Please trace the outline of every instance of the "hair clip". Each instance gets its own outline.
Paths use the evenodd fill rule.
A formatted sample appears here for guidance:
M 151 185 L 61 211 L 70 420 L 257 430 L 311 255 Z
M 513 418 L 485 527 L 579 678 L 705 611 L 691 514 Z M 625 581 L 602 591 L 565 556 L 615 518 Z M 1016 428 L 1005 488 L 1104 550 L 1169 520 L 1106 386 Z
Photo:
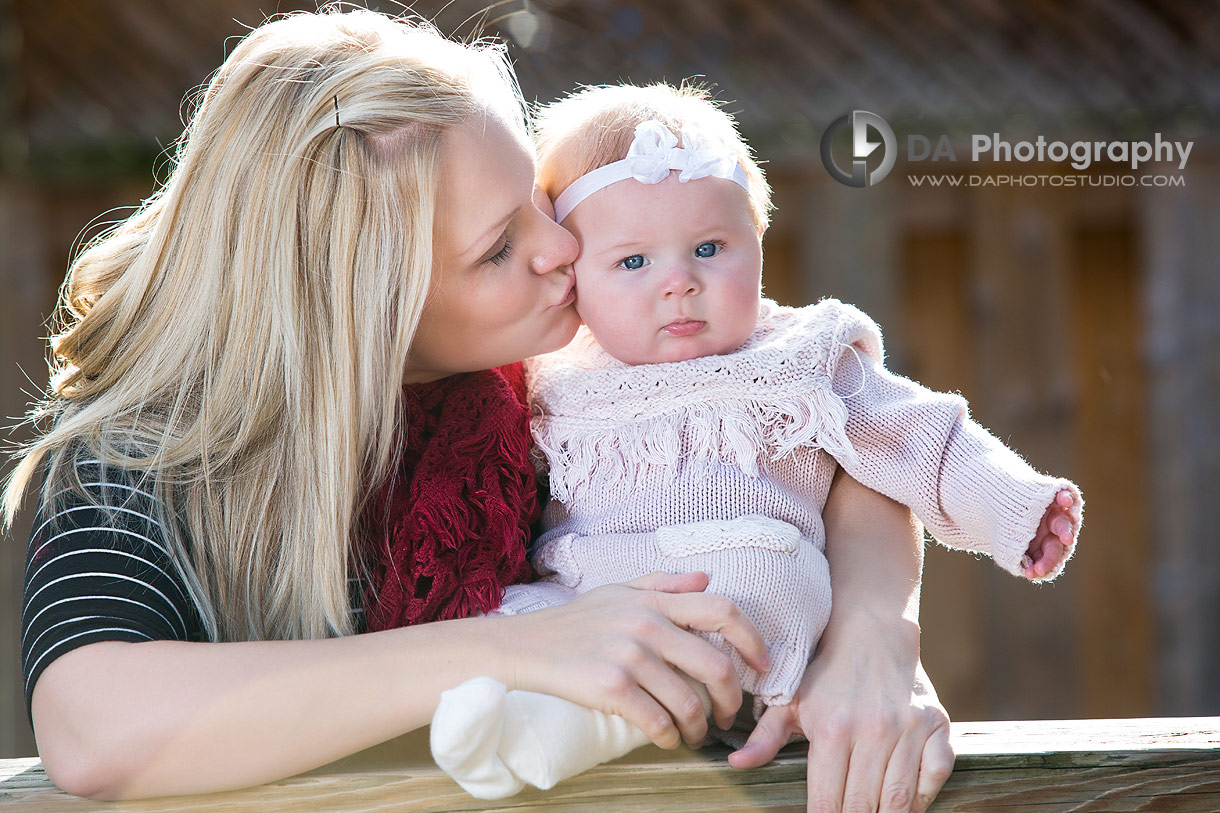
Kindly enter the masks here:
M 335 113 L 335 126 L 338 127 L 340 126 L 339 107 L 338 98 L 337 100 L 337 93 L 333 98 Z

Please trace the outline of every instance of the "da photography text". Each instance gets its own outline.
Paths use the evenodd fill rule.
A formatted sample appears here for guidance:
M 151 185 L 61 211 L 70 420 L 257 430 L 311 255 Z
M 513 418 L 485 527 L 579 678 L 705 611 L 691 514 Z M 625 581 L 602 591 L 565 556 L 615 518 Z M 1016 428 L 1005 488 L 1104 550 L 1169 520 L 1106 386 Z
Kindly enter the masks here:
M 993 170 L 1004 171 L 1003 165 L 1015 163 L 1062 164 L 1062 172 L 1058 175 L 1053 168 L 1031 176 L 1022 171 L 1010 185 L 1082 186 L 1087 184 L 1066 181 L 1076 177 L 1070 170 L 1084 171 L 1095 165 L 1129 167 L 1134 173 L 1149 162 L 1176 167 L 1179 174 L 1186 169 L 1194 142 L 1170 140 L 1159 132 L 1144 140 L 1051 140 L 1042 135 L 1023 140 L 1009 139 L 999 132 L 971 134 L 969 160 L 975 163 L 988 163 Z M 824 132 L 821 142 L 821 157 L 827 172 L 840 183 L 854 187 L 872 186 L 882 181 L 896 165 L 900 143 L 891 126 L 878 114 L 862 110 L 853 110 L 832 122 Z M 961 170 L 957 147 L 948 134 L 930 135 L 911 132 L 903 141 L 906 161 L 910 164 L 936 165 L 939 170 L 946 162 Z M 1113 186 L 1185 186 L 1183 175 L 1144 175 L 1140 176 L 1117 176 Z M 917 186 L 939 186 L 932 176 L 908 175 L 909 182 Z M 836 140 L 836 134 L 850 128 L 850 160 L 846 160 L 845 138 Z M 943 185 L 962 186 L 943 175 Z

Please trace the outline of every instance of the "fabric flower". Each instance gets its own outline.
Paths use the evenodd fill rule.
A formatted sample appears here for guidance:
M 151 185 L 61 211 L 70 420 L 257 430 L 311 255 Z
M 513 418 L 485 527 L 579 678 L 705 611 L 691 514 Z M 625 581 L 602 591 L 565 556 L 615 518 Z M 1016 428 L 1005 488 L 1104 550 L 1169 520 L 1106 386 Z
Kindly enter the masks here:
M 709 176 L 724 178 L 731 178 L 737 163 L 737 156 L 729 140 L 719 134 L 706 129 L 690 121 L 682 127 L 682 141 L 686 155 L 685 166 L 682 170 L 679 180 L 683 182 Z
M 670 170 L 671 155 L 677 144 L 677 137 L 657 120 L 651 120 L 640 123 L 635 129 L 634 138 L 628 150 L 627 159 L 632 177 L 643 183 L 654 184 L 664 180 Z

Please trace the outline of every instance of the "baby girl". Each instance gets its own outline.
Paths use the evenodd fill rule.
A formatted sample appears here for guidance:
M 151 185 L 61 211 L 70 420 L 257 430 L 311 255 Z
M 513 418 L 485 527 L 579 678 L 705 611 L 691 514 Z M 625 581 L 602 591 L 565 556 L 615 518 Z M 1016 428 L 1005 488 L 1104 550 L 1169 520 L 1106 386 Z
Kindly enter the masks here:
M 659 86 L 588 88 L 543 110 L 538 127 L 541 183 L 556 205 L 556 218 L 578 238 L 581 250 L 575 265 L 578 310 L 586 326 L 566 349 L 532 361 L 527 368 L 534 440 L 549 471 L 551 496 L 532 559 L 543 580 L 507 589 L 500 613 L 528 612 L 607 583 L 626 581 L 656 570 L 708 573 L 710 590 L 731 598 L 750 616 L 768 643 L 772 668 L 757 673 L 730 649 L 743 686 L 757 706 L 789 704 L 829 616 L 831 595 L 821 514 L 837 468 L 912 509 L 934 536 L 948 546 L 989 555 L 1005 570 L 1034 581 L 1057 577 L 1074 548 L 1084 502 L 1075 484 L 1039 473 L 970 418 L 964 398 L 931 391 L 884 368 L 880 328 L 861 311 L 832 299 L 804 308 L 782 307 L 761 296 L 762 239 L 770 206 L 768 186 L 730 118 L 698 90 Z M 446 693 L 433 721 L 432 744 L 437 763 L 474 795 L 497 799 L 529 783 L 542 788 L 647 742 L 643 734 L 620 719 L 544 695 L 508 691 L 490 679 L 476 679 Z

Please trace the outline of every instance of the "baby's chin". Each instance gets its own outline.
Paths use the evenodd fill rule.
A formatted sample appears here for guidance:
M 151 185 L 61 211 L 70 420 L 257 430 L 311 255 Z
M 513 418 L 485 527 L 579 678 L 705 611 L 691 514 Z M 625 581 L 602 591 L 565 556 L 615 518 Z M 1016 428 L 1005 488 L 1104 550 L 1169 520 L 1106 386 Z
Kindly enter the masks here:
M 604 350 L 619 361 L 631 365 L 672 363 L 732 353 L 740 347 L 743 342 L 709 342 L 674 341 L 662 343 L 659 347 L 608 348 L 603 345 Z

